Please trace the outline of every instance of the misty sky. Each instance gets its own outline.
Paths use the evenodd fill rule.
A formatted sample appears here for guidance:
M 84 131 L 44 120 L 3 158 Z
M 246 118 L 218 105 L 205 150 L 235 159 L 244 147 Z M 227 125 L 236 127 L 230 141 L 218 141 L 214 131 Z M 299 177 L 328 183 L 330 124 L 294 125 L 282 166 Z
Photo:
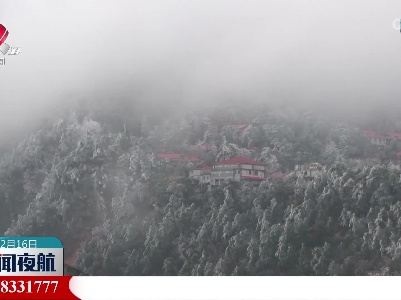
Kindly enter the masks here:
M 0 0 L 0 23 L 6 26 L 10 33 L 7 42 L 10 46 L 21 47 L 21 55 L 7 57 L 6 66 L 0 66 L 0 144 L 12 133 L 20 131 L 45 115 L 80 99 L 88 99 L 124 97 L 137 101 L 145 101 L 155 106 L 159 103 L 190 105 L 197 103 L 214 103 L 219 100 L 236 99 L 274 101 L 303 101 L 314 105 L 347 106 L 356 108 L 363 103 L 401 101 L 401 34 L 392 28 L 393 19 L 401 17 L 401 0 L 384 0 L 337 1 L 315 0 L 271 1 L 202 0 L 84 1 Z

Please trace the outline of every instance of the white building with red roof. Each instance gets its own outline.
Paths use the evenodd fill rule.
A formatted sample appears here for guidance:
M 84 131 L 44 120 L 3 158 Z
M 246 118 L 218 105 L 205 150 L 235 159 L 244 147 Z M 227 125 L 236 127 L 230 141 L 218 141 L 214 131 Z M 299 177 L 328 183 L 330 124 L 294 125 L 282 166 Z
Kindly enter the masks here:
M 401 141 L 401 134 L 399 133 L 380 134 L 374 131 L 362 131 L 362 135 L 370 139 L 371 144 L 384 147 L 389 144 L 392 140 L 397 140 Z
M 190 171 L 189 177 L 194 179 L 199 180 L 201 184 L 211 184 L 212 186 L 221 185 L 226 180 L 230 180 L 240 182 L 260 182 L 266 180 L 266 167 L 261 163 L 253 159 L 245 157 L 235 157 L 221 161 L 212 166 L 205 166 L 196 168 Z
M 245 157 L 235 157 L 225 160 L 219 162 L 214 165 L 211 171 L 211 185 L 220 185 L 226 180 L 231 180 L 241 182 L 247 181 L 250 182 L 260 182 L 266 180 L 266 167 L 261 163 L 253 159 Z

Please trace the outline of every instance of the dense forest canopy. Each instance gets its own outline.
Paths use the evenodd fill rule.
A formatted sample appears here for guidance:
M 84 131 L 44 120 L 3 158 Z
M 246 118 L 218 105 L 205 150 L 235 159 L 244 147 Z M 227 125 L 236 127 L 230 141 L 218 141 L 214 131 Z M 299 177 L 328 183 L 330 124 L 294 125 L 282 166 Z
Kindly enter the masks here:
M 89 105 L 45 126 L 27 138 L 11 151 L 3 151 L 0 162 L 0 230 L 7 235 L 39 236 L 46 235 L 58 236 L 64 243 L 67 262 L 85 274 L 96 275 L 367 275 L 371 274 L 396 275 L 401 273 L 401 192 L 400 171 L 385 164 L 367 166 L 351 164 L 353 160 L 376 156 L 385 161 L 396 161 L 400 146 L 395 142 L 385 149 L 375 149 L 360 133 L 363 128 L 383 132 L 396 131 L 399 125 L 396 118 L 377 119 L 369 118 L 348 122 L 294 106 L 236 104 L 190 112 L 158 115 L 139 112 L 128 101 L 112 110 L 94 109 Z M 214 145 L 218 151 L 199 155 L 206 165 L 244 153 L 245 149 L 260 149 L 248 154 L 271 169 L 286 175 L 281 178 L 272 178 L 257 185 L 241 184 L 231 181 L 210 191 L 188 176 L 191 164 L 172 166 L 158 159 L 156 154 L 161 150 L 188 154 L 191 145 Z M 318 162 L 326 167 L 308 185 L 302 185 L 292 173 L 295 165 Z M 234 129 L 242 124 L 245 130 L 239 132 Z

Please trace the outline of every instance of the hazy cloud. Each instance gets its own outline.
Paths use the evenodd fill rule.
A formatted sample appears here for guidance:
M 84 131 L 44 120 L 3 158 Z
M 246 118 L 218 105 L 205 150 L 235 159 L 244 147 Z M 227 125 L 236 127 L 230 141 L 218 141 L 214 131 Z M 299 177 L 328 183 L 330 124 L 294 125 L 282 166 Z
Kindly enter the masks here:
M 303 101 L 313 106 L 350 107 L 354 112 L 362 105 L 381 102 L 398 103 L 401 90 L 401 35 L 392 28 L 393 19 L 401 16 L 401 2 L 397 0 L 377 1 L 319 1 L 315 0 L 269 1 L 194 1 L 93 1 L 40 1 L 0 0 L 0 22 L 11 31 L 6 43 L 23 48 L 20 55 L 7 58 L 7 66 L 0 66 L 0 142 L 10 135 L 20 131 L 45 115 L 71 105 L 71 101 L 83 99 L 101 99 L 127 98 L 154 106 L 181 103 L 188 105 L 203 103 L 214 103 L 218 100 L 236 99 L 274 101 Z

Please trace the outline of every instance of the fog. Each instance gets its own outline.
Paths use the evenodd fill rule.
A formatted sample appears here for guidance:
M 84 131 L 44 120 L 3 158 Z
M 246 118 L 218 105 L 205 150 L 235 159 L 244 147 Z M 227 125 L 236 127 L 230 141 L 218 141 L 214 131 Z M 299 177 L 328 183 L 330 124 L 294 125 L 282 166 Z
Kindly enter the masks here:
M 319 0 L 265 1 L 182 1 L 87 1 L 32 1 L 0 0 L 0 23 L 6 26 L 10 33 L 6 43 L 22 49 L 18 56 L 7 56 L 6 66 L 0 66 L 0 145 L 36 126 L 44 117 L 55 116 L 75 103 L 83 100 L 112 102 L 124 98 L 156 111 L 168 107 L 176 109 L 209 105 L 232 100 L 293 103 L 298 102 L 316 108 L 328 107 L 356 115 L 360 109 L 380 103 L 397 105 L 401 92 L 401 34 L 392 28 L 392 21 L 401 16 L 401 0 L 377 1 L 325 1 Z

